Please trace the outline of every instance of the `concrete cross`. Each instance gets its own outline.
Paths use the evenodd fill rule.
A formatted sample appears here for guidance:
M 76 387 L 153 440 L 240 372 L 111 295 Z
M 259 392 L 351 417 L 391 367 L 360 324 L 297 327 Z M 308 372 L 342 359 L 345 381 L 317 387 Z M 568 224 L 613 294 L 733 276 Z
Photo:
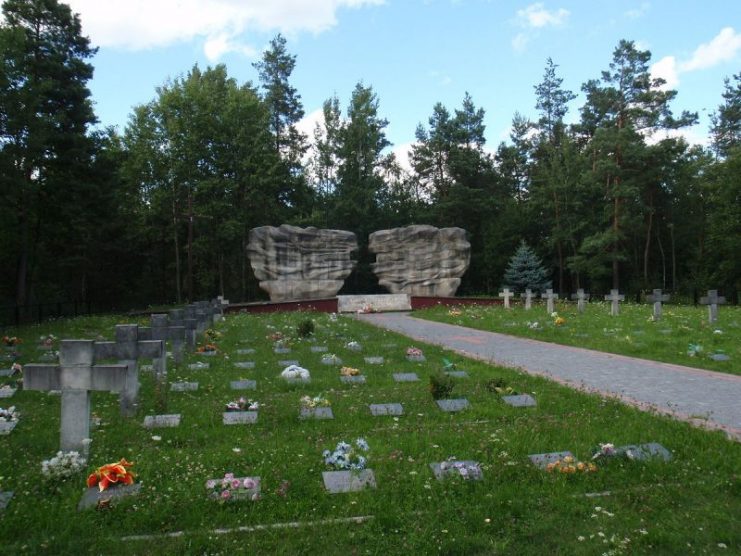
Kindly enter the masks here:
M 708 295 L 700 299 L 700 303 L 704 305 L 708 305 L 709 315 L 709 323 L 713 323 L 717 321 L 718 315 L 718 305 L 725 304 L 726 302 L 726 298 L 722 296 L 718 296 L 718 290 L 708 290 Z
M 572 294 L 571 297 L 572 300 L 576 299 L 577 303 L 578 313 L 584 313 L 585 311 L 586 302 L 590 299 L 590 294 L 584 292 L 585 289 L 579 288 L 576 294 Z
M 615 316 L 619 315 L 619 301 L 623 301 L 626 297 L 622 294 L 619 294 L 619 291 L 616 289 L 611 289 L 610 294 L 605 296 L 605 300 L 611 301 L 611 315 Z
M 185 337 L 185 329 L 181 326 L 171 326 L 169 322 L 167 314 L 154 314 L 150 316 L 150 327 L 139 327 L 139 339 L 144 340 L 154 340 L 171 341 L 174 361 L 178 363 L 182 362 L 183 356 Z
M 178 327 L 179 326 L 184 328 L 185 340 L 186 345 L 191 349 L 195 348 L 196 342 L 196 334 L 197 324 L 195 318 L 186 318 L 186 309 L 174 309 L 169 311 L 169 320 L 170 326 Z
M 60 345 L 60 365 L 27 364 L 24 369 L 24 389 L 40 391 L 62 390 L 61 406 L 60 451 L 74 451 L 87 455 L 88 445 L 84 440 L 90 438 L 90 407 L 91 391 L 122 392 L 126 387 L 128 369 L 126 365 L 95 365 L 95 349 L 93 340 L 63 340 Z
M 548 288 L 545 293 L 541 294 L 541 298 L 545 298 L 547 302 L 547 310 L 548 314 L 552 314 L 555 311 L 554 302 L 559 296 L 558 294 L 554 294 L 552 289 Z
M 671 295 L 667 294 L 662 294 L 662 289 L 654 289 L 652 294 L 645 297 L 649 302 L 653 302 L 653 318 L 656 320 L 660 319 L 662 315 L 662 302 L 668 301 Z
M 127 377 L 125 389 L 121 392 L 120 399 L 121 414 L 126 417 L 132 417 L 136 414 L 139 384 L 137 359 L 141 358 L 146 359 L 153 359 L 158 381 L 163 381 L 166 374 L 166 352 L 165 343 L 161 340 L 139 340 L 139 326 L 134 324 L 116 325 L 114 342 L 96 342 L 94 346 L 94 356 L 96 361 L 108 359 L 118 359 L 119 363 L 127 366 Z
M 499 297 L 504 299 L 504 305 L 505 309 L 509 309 L 510 307 L 510 298 L 514 296 L 514 293 L 509 290 L 509 288 L 505 287 L 503 292 L 499 292 Z
M 525 306 L 523 307 L 527 310 L 531 310 L 532 302 L 533 294 L 531 289 L 527 288 L 524 294 L 521 294 L 521 298 L 524 298 L 525 302 Z

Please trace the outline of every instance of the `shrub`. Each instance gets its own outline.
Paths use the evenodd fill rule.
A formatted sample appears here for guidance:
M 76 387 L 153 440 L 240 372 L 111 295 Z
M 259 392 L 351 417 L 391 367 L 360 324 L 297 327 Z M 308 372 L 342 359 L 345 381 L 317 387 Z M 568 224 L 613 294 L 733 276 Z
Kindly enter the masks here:
M 305 338 L 313 335 L 315 330 L 315 326 L 313 320 L 309 319 L 305 319 L 300 322 L 297 328 L 297 332 L 299 337 Z
M 454 388 L 454 381 L 452 377 L 442 372 L 438 371 L 430 376 L 430 382 L 429 389 L 434 399 L 442 399 L 447 398 Z

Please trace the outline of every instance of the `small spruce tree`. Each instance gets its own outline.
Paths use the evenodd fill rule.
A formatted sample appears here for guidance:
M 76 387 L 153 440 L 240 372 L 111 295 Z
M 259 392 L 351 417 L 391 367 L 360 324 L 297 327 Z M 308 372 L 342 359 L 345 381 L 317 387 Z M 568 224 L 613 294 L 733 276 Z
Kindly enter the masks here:
M 548 278 L 548 271 L 544 268 L 540 259 L 530 247 L 522 240 L 516 252 L 510 260 L 504 275 L 504 284 L 518 292 L 524 292 L 528 287 L 535 293 L 543 292 L 547 289 L 551 287 L 551 282 Z

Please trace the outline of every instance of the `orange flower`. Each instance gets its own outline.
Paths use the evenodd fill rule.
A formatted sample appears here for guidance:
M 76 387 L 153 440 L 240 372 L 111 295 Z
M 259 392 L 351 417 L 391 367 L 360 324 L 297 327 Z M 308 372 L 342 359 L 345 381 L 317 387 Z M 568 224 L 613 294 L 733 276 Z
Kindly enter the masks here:
M 87 480 L 87 486 L 92 487 L 97 484 L 100 491 L 105 491 L 111 484 L 122 484 L 129 485 L 134 483 L 134 474 L 126 468 L 133 466 L 133 463 L 128 462 L 123 458 L 117 463 L 106 464 L 100 467 L 94 472 L 90 474 Z

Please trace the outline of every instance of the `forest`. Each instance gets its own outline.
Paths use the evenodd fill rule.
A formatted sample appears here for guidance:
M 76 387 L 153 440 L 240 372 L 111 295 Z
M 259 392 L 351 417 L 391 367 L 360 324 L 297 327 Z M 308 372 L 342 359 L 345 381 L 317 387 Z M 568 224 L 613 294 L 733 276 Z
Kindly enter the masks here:
M 410 154 L 411 168 L 403 168 L 391 152 L 381 100 L 371 84 L 357 83 L 349 99 L 328 98 L 312 138 L 301 133 L 296 125 L 305 116 L 300 93 L 290 82 L 298 60 L 283 36 L 277 35 L 255 65 L 257 82 L 236 83 L 224 65 L 191 69 L 186 75 L 165 79 L 150 102 L 134 107 L 124 130 L 98 128 L 88 81 L 93 77 L 96 50 L 82 33 L 79 18 L 58 0 L 4 0 L 0 38 L 0 240 L 0 305 L 15 306 L 72 300 L 105 309 L 122 309 L 224 296 L 233 301 L 264 300 L 245 254 L 248 231 L 255 226 L 288 224 L 350 230 L 358 237 L 357 267 L 340 293 L 379 293 L 366 243 L 372 231 L 411 224 L 461 227 L 468 231 L 472 249 L 470 266 L 458 295 L 497 295 L 508 263 L 523 239 L 544 261 L 555 291 L 567 294 L 581 287 L 598 294 L 616 287 L 633 298 L 655 287 L 689 298 L 711 287 L 737 302 L 741 275 L 741 72 L 728 77 L 711 119 L 710 147 L 692 146 L 680 137 L 658 139 L 697 121 L 697 113 L 674 113 L 671 105 L 677 94 L 649 72 L 651 53 L 621 39 L 601 74 L 581 85 L 584 101 L 575 124 L 563 123 L 575 95 L 559 76 L 557 60 L 545 59 L 542 80 L 533 85 L 532 105 L 538 110 L 536 122 L 514 113 L 510 141 L 486 148 L 485 110 L 467 93 L 458 106 L 431 105 L 429 119 L 418 125 Z

